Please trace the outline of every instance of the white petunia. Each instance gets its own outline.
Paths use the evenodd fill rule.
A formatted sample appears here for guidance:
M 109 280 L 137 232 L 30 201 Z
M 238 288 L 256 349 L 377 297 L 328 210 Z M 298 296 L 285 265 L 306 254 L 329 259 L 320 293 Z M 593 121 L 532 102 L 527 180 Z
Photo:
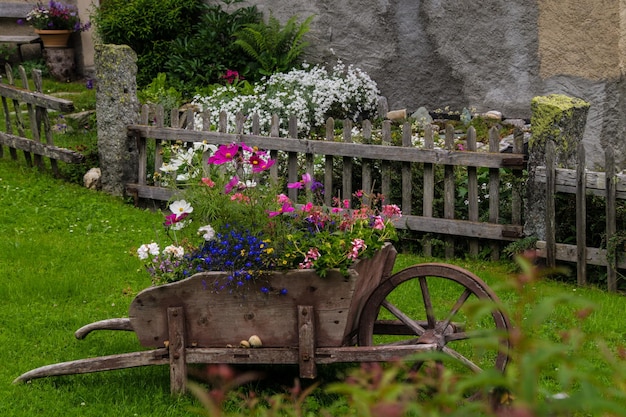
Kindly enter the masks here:
M 214 239 L 215 237 L 215 231 L 210 225 L 206 225 L 206 226 L 201 227 L 198 229 L 198 233 L 202 234 L 205 241 L 209 241 Z

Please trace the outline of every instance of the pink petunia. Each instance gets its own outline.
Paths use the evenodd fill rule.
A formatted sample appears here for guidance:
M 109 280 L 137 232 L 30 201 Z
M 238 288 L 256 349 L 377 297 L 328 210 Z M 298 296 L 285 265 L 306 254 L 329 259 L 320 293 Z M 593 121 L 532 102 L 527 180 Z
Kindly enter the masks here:
M 372 227 L 377 230 L 383 230 L 385 229 L 385 225 L 384 221 L 381 216 L 375 216 L 374 219 L 373 225 Z
M 211 178 L 202 178 L 202 182 L 210 188 L 213 188 L 215 186 L 215 182 L 210 179 Z
M 390 205 L 384 205 L 382 208 L 382 215 L 388 218 L 398 217 L 402 215 L 401 209 L 397 206 L 397 205 L 394 204 Z

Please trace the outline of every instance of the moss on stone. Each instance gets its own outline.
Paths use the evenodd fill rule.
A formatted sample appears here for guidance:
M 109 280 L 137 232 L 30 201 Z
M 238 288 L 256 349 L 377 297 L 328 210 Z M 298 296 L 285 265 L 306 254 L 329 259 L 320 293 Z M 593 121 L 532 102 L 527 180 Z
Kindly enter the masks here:
M 584 100 L 560 94 L 554 94 L 546 96 L 537 96 L 532 99 L 531 104 L 532 118 L 531 116 L 532 136 L 530 142 L 531 147 L 544 145 L 548 139 L 554 139 L 557 145 L 565 148 L 561 149 L 566 152 L 571 138 L 563 137 L 568 135 L 563 129 L 565 125 L 569 124 L 577 114 L 578 112 L 580 116 L 586 116 L 590 104 Z

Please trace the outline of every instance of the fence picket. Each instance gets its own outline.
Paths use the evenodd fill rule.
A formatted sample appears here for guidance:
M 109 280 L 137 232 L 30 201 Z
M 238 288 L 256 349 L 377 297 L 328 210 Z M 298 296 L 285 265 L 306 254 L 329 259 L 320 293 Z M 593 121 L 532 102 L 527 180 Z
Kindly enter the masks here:
M 500 191 L 500 173 L 498 168 L 490 168 L 489 173 L 489 222 L 495 224 L 499 223 Z M 500 138 L 498 128 L 494 126 L 489 130 L 489 151 L 495 153 L 499 152 L 499 146 Z M 499 260 L 500 256 L 500 249 L 498 241 L 493 241 L 490 243 L 491 249 L 491 260 Z
M 408 162 L 403 162 L 401 167 L 402 187 L 401 185 L 402 197 L 401 207 L 404 212 L 408 213 L 412 213 L 412 199 L 413 189 L 411 164 Z M 412 134 L 410 122 L 406 121 L 403 125 L 402 132 L 402 146 L 407 147 L 412 147 Z
M 363 202 L 365 205 L 369 205 L 371 201 L 370 199 L 370 195 L 373 191 L 372 176 L 372 160 L 368 158 L 362 158 L 362 181 L 361 188 L 365 193 L 363 198 Z M 372 135 L 372 123 L 368 120 L 363 121 L 363 144 L 370 144 Z
M 351 208 L 352 187 L 353 159 L 350 157 L 343 157 L 342 195 L 342 200 L 347 200 Z M 343 130 L 342 139 L 343 143 L 352 143 L 352 122 L 346 118 L 343 123 Z
M 299 171 L 298 162 L 298 154 L 295 152 L 288 152 L 287 161 L 288 166 L 287 179 L 289 183 L 293 183 L 298 181 L 298 175 Z M 289 138 L 297 139 L 297 121 L 296 117 L 292 115 L 289 119 L 288 130 Z M 292 188 L 288 190 L 288 195 L 291 200 L 295 202 L 297 201 L 298 193 L 298 188 Z
M 545 226 L 546 240 L 546 257 L 548 267 L 553 268 L 556 266 L 556 230 L 555 207 L 555 146 L 553 142 L 549 141 L 546 145 L 546 159 L 546 214 Z
M 381 193 L 389 199 L 391 192 L 391 163 L 387 160 L 383 160 L 381 163 L 381 171 L 382 175 L 381 184 Z M 391 121 L 385 120 L 382 125 L 382 144 L 388 146 L 392 144 L 391 137 Z
M 608 147 L 605 152 L 606 182 L 606 198 L 605 202 L 606 210 L 606 241 L 611 242 L 616 232 L 616 197 L 615 174 L 615 164 L 614 151 L 612 147 Z M 616 268 L 613 262 L 607 262 L 607 285 L 610 292 L 617 292 L 617 279 Z M 608 259 L 616 259 L 617 256 L 614 245 L 611 249 L 611 254 L 607 248 L 607 255 Z
M 454 166 L 450 165 L 444 165 L 444 219 L 454 219 L 456 199 L 455 196 L 455 191 L 456 183 Z M 445 132 L 445 149 L 449 151 L 454 151 L 454 128 L 451 124 L 447 124 Z M 446 236 L 445 241 L 445 257 L 450 258 L 454 257 L 454 238 L 451 236 Z
M 433 216 L 434 188 L 435 183 L 434 176 L 434 165 L 431 163 L 424 163 L 423 166 L 424 177 L 423 182 L 423 209 L 422 213 L 423 217 L 429 218 Z M 429 150 L 434 149 L 434 134 L 432 125 L 429 124 L 424 127 L 424 149 Z M 429 257 L 432 256 L 432 244 L 426 238 L 423 247 L 424 255 Z
M 578 285 L 586 285 L 587 281 L 587 275 L 586 260 L 587 256 L 586 235 L 586 170 L 585 168 L 586 158 L 584 146 L 581 142 L 578 147 L 577 176 L 576 203 L 576 232 L 577 254 L 577 281 Z
M 324 204 L 327 206 L 331 206 L 332 202 L 333 178 L 333 171 L 334 159 L 333 155 L 327 154 L 325 157 L 324 187 L 326 191 L 324 197 Z M 331 142 L 334 140 L 334 118 L 328 118 L 326 124 L 326 131 L 325 140 Z
M 467 166 L 468 184 L 468 189 L 467 193 L 468 205 L 468 219 L 471 221 L 477 222 L 479 218 L 478 191 L 477 167 Z M 476 131 L 474 127 L 470 126 L 467 132 L 467 137 L 466 141 L 467 151 L 476 152 L 477 148 Z M 469 251 L 470 257 L 476 258 L 479 253 L 479 239 L 471 238 L 469 242 Z

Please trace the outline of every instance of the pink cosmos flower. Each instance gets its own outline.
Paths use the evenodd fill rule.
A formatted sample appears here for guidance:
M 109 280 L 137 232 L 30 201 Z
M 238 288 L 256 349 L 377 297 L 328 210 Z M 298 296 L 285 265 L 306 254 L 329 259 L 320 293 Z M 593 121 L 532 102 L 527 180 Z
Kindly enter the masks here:
M 258 154 L 254 154 L 249 158 L 249 162 L 252 166 L 253 173 L 256 173 L 264 171 L 268 169 L 275 164 L 276 161 L 271 159 L 265 160 L 261 158 Z
M 231 180 L 226 184 L 224 188 L 224 192 L 225 194 L 229 194 L 233 189 L 233 188 L 237 187 L 239 183 L 239 179 L 237 175 L 233 176 Z
M 239 145 L 233 143 L 229 145 L 221 145 L 218 149 L 208 160 L 208 164 L 220 165 L 233 160 L 237 154 L 239 150 Z
M 296 209 L 292 206 L 290 202 L 285 202 L 282 206 L 278 211 L 268 212 L 269 217 L 271 218 L 279 215 L 285 213 L 292 212 Z
M 298 182 L 292 183 L 288 183 L 287 187 L 291 189 L 298 188 L 296 189 L 301 189 L 305 188 L 306 185 L 312 182 L 312 179 L 310 173 L 306 173 L 302 175 L 302 179 Z

